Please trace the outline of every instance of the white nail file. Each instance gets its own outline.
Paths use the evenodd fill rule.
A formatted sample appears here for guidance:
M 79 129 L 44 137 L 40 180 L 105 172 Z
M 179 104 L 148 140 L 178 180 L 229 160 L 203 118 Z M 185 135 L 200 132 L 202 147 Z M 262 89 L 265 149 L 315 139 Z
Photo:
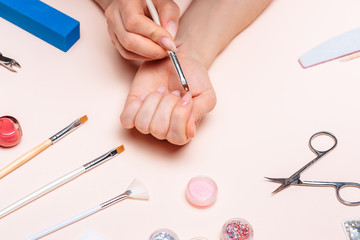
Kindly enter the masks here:
M 299 58 L 299 62 L 303 68 L 307 68 L 316 65 L 336 59 L 359 52 L 360 52 L 360 28 L 357 28 L 339 35 L 326 41 L 314 48 L 307 52 Z

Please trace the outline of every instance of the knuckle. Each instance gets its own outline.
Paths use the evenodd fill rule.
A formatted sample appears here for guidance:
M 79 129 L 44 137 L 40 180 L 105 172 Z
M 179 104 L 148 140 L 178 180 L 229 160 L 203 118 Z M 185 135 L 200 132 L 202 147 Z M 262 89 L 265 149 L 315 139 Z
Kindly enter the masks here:
M 171 143 L 177 145 L 183 145 L 187 143 L 188 141 L 188 139 L 182 134 L 172 131 L 170 131 L 167 136 L 167 140 Z
M 110 19 L 111 15 L 110 7 L 108 7 L 104 12 L 105 17 L 108 21 Z
M 113 17 L 113 13 L 114 11 L 112 5 L 108 5 L 110 6 L 106 9 L 105 10 L 104 14 L 106 19 L 108 19 L 106 20 L 112 22 Z
M 134 127 L 133 122 L 127 117 L 126 117 L 122 114 L 120 117 L 120 121 L 123 127 L 127 129 L 130 129 Z
M 118 50 L 121 56 L 126 59 L 130 60 L 131 58 L 131 54 L 127 51 L 124 49 L 120 47 L 119 49 L 118 47 Z
M 174 15 L 179 16 L 180 14 L 180 9 L 178 5 L 172 0 L 168 1 L 164 4 L 164 9 L 166 12 L 170 12 Z
M 158 126 L 154 126 L 152 123 L 150 126 L 150 133 L 155 137 L 161 140 L 164 139 L 165 139 L 167 131 L 167 130 L 163 128 Z
M 122 46 L 126 49 L 130 49 L 131 48 L 133 43 L 132 42 L 134 41 L 131 41 L 131 37 L 127 34 L 126 34 L 122 36 L 120 41 Z
M 175 14 L 176 12 L 176 15 L 180 15 L 180 9 L 178 5 L 173 1 L 169 1 L 170 8 L 174 11 Z
M 124 26 L 126 30 L 130 31 L 136 28 L 136 27 L 139 23 L 138 20 L 138 16 L 133 14 L 131 14 L 127 16 L 123 19 Z
M 120 51 L 121 56 L 125 59 L 128 60 L 132 60 L 133 59 L 131 55 L 127 52 L 123 52 L 125 51 L 121 52 Z
M 173 144 L 181 146 L 186 144 L 188 141 L 185 139 L 175 138 L 171 138 L 167 140 L 169 141 L 169 142 Z
M 149 128 L 148 124 L 141 120 L 137 119 L 135 121 L 135 126 L 138 131 L 144 134 L 148 134 L 149 132 Z
M 151 29 L 149 36 L 151 40 L 152 39 L 154 41 L 158 40 L 157 39 L 158 34 L 157 33 L 157 29 Z

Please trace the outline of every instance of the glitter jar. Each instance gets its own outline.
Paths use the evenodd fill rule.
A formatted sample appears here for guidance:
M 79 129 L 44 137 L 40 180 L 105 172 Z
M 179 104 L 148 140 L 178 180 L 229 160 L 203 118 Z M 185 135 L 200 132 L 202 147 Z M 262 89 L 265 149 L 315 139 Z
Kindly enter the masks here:
M 209 177 L 203 176 L 198 176 L 191 179 L 188 184 L 187 187 L 185 195 L 189 203 L 196 207 L 204 208 L 207 207 L 211 206 L 215 201 L 217 196 L 218 189 L 216 184 L 214 180 Z
M 229 220 L 223 225 L 222 232 L 222 240 L 252 240 L 254 235 L 252 226 L 245 220 L 240 218 L 234 218 Z
M 360 239 L 360 219 L 352 219 L 343 222 L 343 228 L 345 232 L 346 236 L 348 240 L 356 240 Z
M 149 240 L 179 240 L 179 237 L 172 231 L 168 229 L 160 229 L 156 231 L 150 236 Z

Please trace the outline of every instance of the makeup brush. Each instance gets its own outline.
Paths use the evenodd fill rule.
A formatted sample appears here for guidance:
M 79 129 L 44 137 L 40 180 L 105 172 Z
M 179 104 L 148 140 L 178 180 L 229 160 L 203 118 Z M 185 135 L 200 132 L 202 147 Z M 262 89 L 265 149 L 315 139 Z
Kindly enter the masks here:
M 183 87 L 186 91 L 189 91 L 189 87 L 183 72 L 180 64 L 174 51 L 168 51 L 168 53 L 176 71 L 179 77 L 181 83 Z M 146 0 L 147 8 L 148 8 L 154 22 L 159 25 L 161 26 L 159 16 L 155 7 L 152 1 L 153 0 Z
M 12 204 L 6 208 L 0 211 L 0 219 L 5 216 L 14 211 L 51 191 L 64 184 L 86 172 L 96 167 L 110 159 L 116 156 L 125 150 L 123 145 L 118 147 L 89 162 L 61 177 L 55 180 L 23 198 Z
M 76 129 L 86 122 L 88 119 L 87 115 L 86 115 L 71 123 L 71 124 L 42 143 L 32 149 L 15 160 L 2 169 L 0 171 L 0 179 L 21 166 L 46 149 L 50 146 L 57 142 L 68 134 Z
M 148 192 L 144 184 L 137 180 L 135 178 L 125 192 L 118 196 L 92 208 L 64 221 L 59 223 L 40 232 L 32 236 L 25 239 L 26 240 L 33 240 L 41 238 L 51 233 L 67 226 L 78 221 L 87 217 L 112 205 L 118 202 L 127 198 L 139 199 L 143 199 L 145 200 L 149 199 Z

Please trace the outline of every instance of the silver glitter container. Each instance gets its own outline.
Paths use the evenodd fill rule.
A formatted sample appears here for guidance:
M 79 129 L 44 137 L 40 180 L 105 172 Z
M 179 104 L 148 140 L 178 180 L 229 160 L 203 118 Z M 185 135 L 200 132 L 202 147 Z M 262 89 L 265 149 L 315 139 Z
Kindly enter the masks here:
M 356 218 L 358 219 L 354 219 L 344 220 L 342 224 L 345 234 L 347 238 L 347 240 L 360 240 L 360 218 Z
M 172 231 L 168 229 L 160 229 L 156 231 L 150 236 L 149 240 L 179 240 L 179 237 Z

